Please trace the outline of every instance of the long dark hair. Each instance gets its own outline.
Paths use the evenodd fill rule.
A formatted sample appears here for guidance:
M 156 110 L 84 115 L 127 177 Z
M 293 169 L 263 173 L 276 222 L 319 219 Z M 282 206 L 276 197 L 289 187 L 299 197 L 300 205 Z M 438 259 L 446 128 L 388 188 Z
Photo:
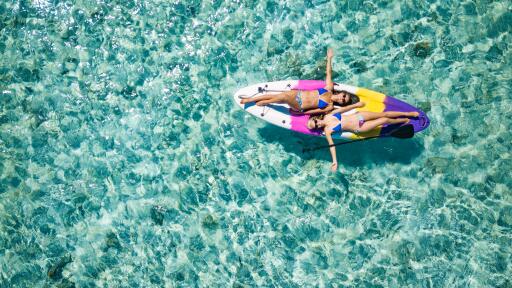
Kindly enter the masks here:
M 336 104 L 342 107 L 354 104 L 359 102 L 360 101 L 359 97 L 345 90 L 340 90 L 342 91 L 333 91 L 333 94 L 331 95 L 337 95 L 343 93 L 347 94 L 349 97 L 349 101 L 346 103 L 342 104 L 333 101 L 335 105 Z

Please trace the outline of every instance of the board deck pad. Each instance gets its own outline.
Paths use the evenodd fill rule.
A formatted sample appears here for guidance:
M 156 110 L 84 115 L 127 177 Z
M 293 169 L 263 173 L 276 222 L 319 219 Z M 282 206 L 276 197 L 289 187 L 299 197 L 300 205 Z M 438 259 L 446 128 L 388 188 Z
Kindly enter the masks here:
M 241 97 L 253 97 L 265 94 L 277 94 L 283 91 L 296 90 L 313 90 L 325 87 L 325 82 L 321 80 L 287 80 L 283 81 L 278 81 L 254 84 L 239 90 L 234 94 L 234 99 L 237 105 L 249 113 L 272 124 L 304 134 L 316 136 L 324 136 L 322 130 L 311 130 L 306 127 L 310 116 L 293 111 L 287 104 L 271 104 L 264 106 L 258 106 L 254 103 L 240 104 Z M 378 92 L 367 89 L 344 84 L 335 83 L 334 88 L 335 91 L 346 91 L 359 97 L 360 101 L 365 102 L 365 106 L 343 113 L 345 115 L 356 113 L 358 111 L 365 111 L 378 112 L 393 111 L 410 112 L 417 111 L 420 115 L 416 118 L 411 118 L 409 123 L 413 126 L 415 134 L 424 130 L 430 125 L 430 120 L 424 112 L 417 108 L 405 102 Z M 385 125 L 364 133 L 357 134 L 345 131 L 331 134 L 334 139 L 351 140 L 372 137 L 385 137 L 390 135 L 388 134 L 400 125 Z

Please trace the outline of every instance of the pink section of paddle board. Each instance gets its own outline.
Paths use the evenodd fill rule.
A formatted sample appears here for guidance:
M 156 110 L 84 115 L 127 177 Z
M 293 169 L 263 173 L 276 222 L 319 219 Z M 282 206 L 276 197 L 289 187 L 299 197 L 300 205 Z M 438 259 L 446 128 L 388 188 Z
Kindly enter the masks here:
M 297 85 L 291 89 L 306 90 L 313 90 L 326 87 L 325 86 L 325 82 L 321 80 L 299 80 Z
M 312 131 L 307 128 L 307 123 L 309 119 L 309 115 L 300 114 L 296 114 L 291 111 L 291 130 L 310 135 L 320 136 L 322 132 L 316 131 Z M 292 89 L 305 90 L 313 90 L 325 87 L 325 82 L 321 80 L 299 80 L 296 86 L 292 87 Z
M 291 130 L 306 134 L 319 136 L 321 133 L 317 131 L 312 131 L 307 128 L 307 123 L 309 119 L 310 115 L 295 114 L 291 114 Z

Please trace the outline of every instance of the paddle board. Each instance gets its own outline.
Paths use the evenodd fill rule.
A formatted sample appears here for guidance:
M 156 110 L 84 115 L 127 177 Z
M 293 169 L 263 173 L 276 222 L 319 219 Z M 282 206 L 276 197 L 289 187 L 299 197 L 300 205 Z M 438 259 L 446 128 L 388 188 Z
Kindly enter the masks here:
M 267 94 L 275 94 L 293 89 L 304 90 L 313 90 L 325 87 L 325 82 L 320 80 L 287 80 L 283 81 L 278 81 L 254 84 L 239 90 L 234 94 L 234 100 L 240 108 L 256 117 L 283 128 L 309 135 L 318 136 L 325 136 L 322 130 L 311 130 L 306 127 L 310 116 L 295 112 L 286 104 L 271 104 L 264 106 L 258 106 L 253 103 L 240 104 L 240 97 L 252 97 Z M 415 134 L 424 130 L 430 125 L 430 120 L 424 112 L 417 108 L 409 104 L 385 94 L 367 89 L 349 85 L 334 83 L 334 91 L 346 91 L 357 96 L 361 102 L 365 102 L 365 106 L 344 113 L 344 115 L 352 114 L 358 111 L 366 111 L 379 112 L 392 111 L 411 112 L 416 111 L 420 113 L 419 117 L 411 119 L 409 123 L 413 126 Z M 394 131 L 399 125 L 385 125 L 364 133 L 357 134 L 345 131 L 331 134 L 334 139 L 351 140 L 373 137 L 387 137 L 391 131 Z

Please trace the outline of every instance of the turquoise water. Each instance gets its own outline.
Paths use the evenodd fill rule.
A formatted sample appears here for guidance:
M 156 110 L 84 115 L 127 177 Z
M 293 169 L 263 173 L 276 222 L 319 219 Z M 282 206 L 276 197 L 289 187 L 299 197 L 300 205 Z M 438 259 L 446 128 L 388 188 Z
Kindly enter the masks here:
M 349 1 L 308 0 L 304 1 L 63 1 L 1 1 L 0 10 L 0 287 L 474 287 L 512 287 L 512 160 L 511 155 L 512 1 Z M 334 80 L 385 92 L 426 110 L 433 123 L 428 130 L 408 140 L 382 139 L 339 147 L 340 173 L 329 173 L 330 157 L 326 150 L 302 154 L 302 148 L 323 145 L 325 140 L 304 136 L 266 124 L 237 108 L 231 97 L 237 89 L 258 82 L 286 79 L 323 79 L 325 50 L 334 47 Z

